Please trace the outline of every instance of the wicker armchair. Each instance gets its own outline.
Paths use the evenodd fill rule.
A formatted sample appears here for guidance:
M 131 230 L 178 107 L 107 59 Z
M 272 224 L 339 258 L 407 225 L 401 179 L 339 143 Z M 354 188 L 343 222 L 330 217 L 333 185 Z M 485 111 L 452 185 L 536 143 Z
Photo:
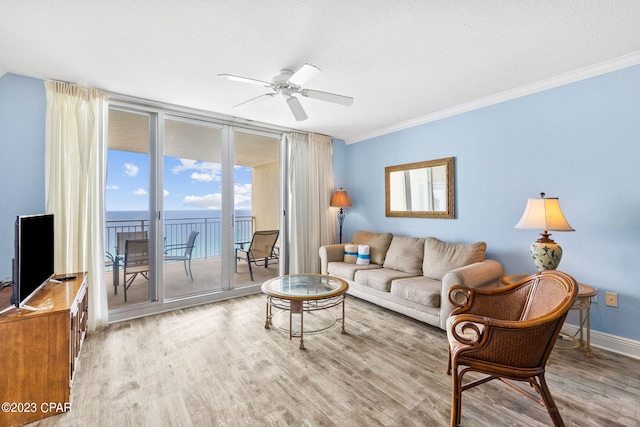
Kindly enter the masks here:
M 559 271 L 543 271 L 512 285 L 490 290 L 482 290 L 458 286 L 451 287 L 449 298 L 451 302 L 456 307 L 447 321 L 447 333 L 449 341 L 449 353 L 448 374 L 452 375 L 451 427 L 460 424 L 462 392 L 466 390 L 494 379 L 499 379 L 544 406 L 547 410 L 555 426 L 564 426 L 560 413 L 554 402 L 544 377 L 546 363 L 568 312 L 575 300 L 578 292 L 578 286 L 572 277 Z M 463 384 L 463 375 L 473 371 L 488 375 L 480 379 Z M 517 382 L 528 382 L 535 393 L 520 387 Z

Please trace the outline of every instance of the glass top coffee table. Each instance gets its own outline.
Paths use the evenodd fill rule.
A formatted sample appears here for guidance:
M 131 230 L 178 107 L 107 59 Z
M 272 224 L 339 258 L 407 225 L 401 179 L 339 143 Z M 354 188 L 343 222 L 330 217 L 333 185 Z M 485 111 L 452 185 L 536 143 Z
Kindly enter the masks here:
M 289 312 L 288 328 L 277 328 L 288 331 L 290 340 L 294 337 L 300 337 L 300 349 L 304 349 L 304 312 L 323 310 L 342 305 L 342 316 L 334 318 L 332 322 L 318 329 L 308 330 L 307 333 L 317 333 L 329 329 L 340 320 L 342 324 L 342 333 L 345 334 L 345 307 L 344 303 L 348 286 L 347 282 L 334 276 L 314 274 L 296 274 L 283 276 L 263 282 L 262 292 L 267 296 L 265 330 L 273 326 L 273 308 Z M 293 320 L 293 314 L 300 314 L 299 331 L 294 331 Z

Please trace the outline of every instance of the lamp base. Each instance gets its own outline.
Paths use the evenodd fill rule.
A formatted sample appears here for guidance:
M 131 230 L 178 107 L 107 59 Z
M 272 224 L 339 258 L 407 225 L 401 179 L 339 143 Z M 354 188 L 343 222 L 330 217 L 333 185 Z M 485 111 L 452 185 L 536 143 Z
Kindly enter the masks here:
M 530 252 L 535 265 L 539 271 L 550 270 L 555 270 L 561 261 L 562 255 L 562 247 L 553 241 L 547 242 L 541 242 L 537 241 L 532 244 L 530 248 Z
M 343 208 L 340 208 L 338 212 L 337 217 L 339 225 L 339 243 L 342 243 L 342 230 L 345 217 L 345 212 Z

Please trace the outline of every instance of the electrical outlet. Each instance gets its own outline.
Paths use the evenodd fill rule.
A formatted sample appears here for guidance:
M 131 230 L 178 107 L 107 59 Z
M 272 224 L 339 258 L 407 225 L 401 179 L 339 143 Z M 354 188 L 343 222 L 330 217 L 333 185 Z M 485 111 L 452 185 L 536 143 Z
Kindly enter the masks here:
M 591 297 L 591 303 L 596 304 L 598 303 L 598 293 L 595 294 L 597 295 Z M 596 291 L 597 292 L 597 289 Z
M 606 301 L 606 305 L 609 306 L 614 307 L 618 307 L 618 297 L 617 293 L 610 292 L 606 292 L 605 295 Z

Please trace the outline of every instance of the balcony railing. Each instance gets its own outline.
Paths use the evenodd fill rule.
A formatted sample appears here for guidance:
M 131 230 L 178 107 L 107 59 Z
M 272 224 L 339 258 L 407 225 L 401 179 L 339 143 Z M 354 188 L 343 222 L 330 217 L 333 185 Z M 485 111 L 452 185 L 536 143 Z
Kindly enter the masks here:
M 192 259 L 215 257 L 221 255 L 221 217 L 204 217 L 192 218 L 165 219 L 163 232 L 165 245 L 185 244 L 191 232 L 199 231 L 192 254 Z M 114 254 L 117 243 L 117 234 L 123 232 L 149 232 L 149 220 L 133 219 L 125 220 L 106 220 L 105 252 Z M 234 242 L 250 241 L 253 235 L 254 221 L 254 216 L 234 216 Z

